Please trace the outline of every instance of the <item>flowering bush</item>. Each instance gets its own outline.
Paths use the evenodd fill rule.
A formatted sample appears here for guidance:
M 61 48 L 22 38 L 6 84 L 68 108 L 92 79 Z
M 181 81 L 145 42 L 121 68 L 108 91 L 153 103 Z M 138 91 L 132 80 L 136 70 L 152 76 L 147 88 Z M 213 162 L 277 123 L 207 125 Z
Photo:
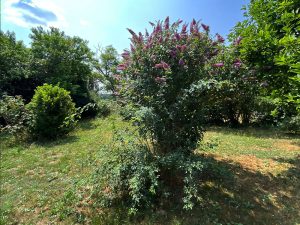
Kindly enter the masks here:
M 257 80 L 256 75 L 254 70 L 249 70 L 247 63 L 243 62 L 239 59 L 236 47 L 240 44 L 241 38 L 239 37 L 231 46 L 222 48 L 220 52 L 213 60 L 214 61 L 212 69 L 209 75 L 219 82 L 220 87 L 218 91 L 213 92 L 210 97 L 212 102 L 208 116 L 208 122 L 218 123 L 221 122 L 228 122 L 232 125 L 238 125 L 240 121 L 244 124 L 248 124 L 255 108 L 254 104 L 256 98 L 259 93 L 260 87 Z
M 209 34 L 209 27 L 194 20 L 189 24 L 184 24 L 179 20 L 171 25 L 169 23 L 169 17 L 167 17 L 164 22 L 158 21 L 157 24 L 151 23 L 153 30 L 150 34 L 146 31 L 145 34 L 140 33 L 136 34 L 132 29 L 128 29 L 132 36 L 131 41 L 131 48 L 123 53 L 124 62 L 118 66 L 118 70 L 122 71 L 125 82 L 123 94 L 137 107 L 141 109 L 137 122 L 140 126 L 140 131 L 142 135 L 150 135 L 156 153 L 163 154 L 176 150 L 180 150 L 190 153 L 194 150 L 199 140 L 202 136 L 203 131 L 201 127 L 207 107 L 209 93 L 213 88 L 218 86 L 217 82 L 211 78 L 209 73 L 212 63 L 212 58 L 219 52 L 220 44 L 225 41 L 218 33 L 214 41 Z
M 199 178 L 207 168 L 207 161 L 193 153 L 203 135 L 203 126 L 215 98 L 215 93 L 222 89 L 224 84 L 223 80 L 216 77 L 214 73 L 224 66 L 224 62 L 218 62 L 218 55 L 223 47 L 224 38 L 217 34 L 214 41 L 209 34 L 209 27 L 194 20 L 188 25 L 179 20 L 170 26 L 168 16 L 164 22 L 159 21 L 155 24 L 151 23 L 153 30 L 150 34 L 146 31 L 144 35 L 128 29 L 132 36 L 131 41 L 131 48 L 122 54 L 123 62 L 117 66 L 122 79 L 123 86 L 119 93 L 127 99 L 127 103 L 133 110 L 133 119 L 144 141 L 144 145 L 131 145 L 127 142 L 121 145 L 117 152 L 106 151 L 110 158 L 103 157 L 103 162 L 99 167 L 100 174 L 107 174 L 99 182 L 103 197 L 111 202 L 122 197 L 127 203 L 131 203 L 131 208 L 134 212 L 144 206 L 149 206 L 167 196 L 172 198 L 179 195 L 185 209 L 191 209 L 196 201 L 201 200 L 198 190 Z

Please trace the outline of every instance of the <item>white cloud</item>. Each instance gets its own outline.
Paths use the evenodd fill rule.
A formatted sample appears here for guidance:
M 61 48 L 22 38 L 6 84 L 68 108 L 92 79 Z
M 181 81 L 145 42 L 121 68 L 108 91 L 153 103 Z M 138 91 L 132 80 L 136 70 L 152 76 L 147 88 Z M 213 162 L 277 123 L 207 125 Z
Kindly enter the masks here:
M 90 25 L 90 22 L 86 20 L 82 19 L 80 19 L 79 23 L 82 27 L 86 27 Z
M 28 28 L 40 25 L 48 27 L 53 26 L 53 27 L 64 28 L 68 26 L 68 24 L 64 16 L 63 10 L 53 3 L 54 2 L 49 1 L 33 0 L 25 2 L 21 0 L 5 0 L 3 8 L 4 15 L 4 19 L 19 26 Z M 50 20 L 46 17 L 43 17 L 42 13 L 38 14 L 34 13 L 34 10 L 41 11 L 47 13 L 54 15 L 57 18 L 54 20 Z M 29 10 L 23 7 L 16 7 L 16 4 L 21 4 L 29 6 L 33 10 Z

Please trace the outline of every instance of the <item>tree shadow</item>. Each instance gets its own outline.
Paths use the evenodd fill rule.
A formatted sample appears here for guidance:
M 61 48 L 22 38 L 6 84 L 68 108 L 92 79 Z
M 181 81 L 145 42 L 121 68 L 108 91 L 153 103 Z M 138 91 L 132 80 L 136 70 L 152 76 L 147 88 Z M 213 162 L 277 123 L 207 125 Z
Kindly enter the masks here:
M 76 142 L 77 141 L 80 139 L 77 136 L 73 135 L 65 135 L 67 136 L 59 137 L 57 138 L 52 140 L 44 139 L 39 139 L 38 141 L 34 142 L 35 145 L 46 148 L 51 148 L 57 146 L 61 146 Z
M 294 141 L 290 144 L 295 145 L 300 147 L 300 138 L 298 141 Z
M 265 174 L 250 169 L 244 168 L 241 164 L 231 160 L 217 160 L 212 156 L 203 156 L 205 160 L 209 163 L 208 171 L 205 172 L 200 182 L 199 187 L 202 198 L 201 202 L 190 211 L 182 210 L 182 204 L 179 204 L 180 200 L 169 199 L 168 205 L 159 206 L 155 212 L 142 212 L 139 216 L 134 219 L 130 219 L 126 213 L 126 208 L 119 212 L 113 211 L 109 214 L 104 215 L 104 219 L 110 224 L 179 224 L 183 225 L 206 224 L 236 224 L 250 225 L 254 224 L 269 225 L 287 225 L 298 224 L 300 221 L 300 156 L 293 159 L 285 159 L 281 158 L 275 159 L 279 162 L 290 164 L 290 168 L 279 175 L 275 176 L 269 173 Z
M 296 224 L 300 222 L 300 156 L 295 159 L 276 159 L 280 162 L 290 163 L 291 167 L 287 170 L 279 175 L 275 176 L 269 173 L 265 174 L 245 168 L 241 164 L 231 160 L 216 160 L 210 156 L 205 157 L 209 160 L 212 166 L 225 171 L 224 168 L 228 169 L 232 174 L 234 178 L 230 180 L 230 176 L 216 176 L 211 172 L 212 176 L 205 176 L 205 179 L 201 181 L 200 188 L 200 192 L 203 199 L 198 206 L 189 212 L 173 207 L 166 209 L 165 215 L 159 215 L 156 219 L 157 224 L 182 224 L 186 225 L 195 224 L 272 224 L 281 224 L 285 225 Z
M 47 148 L 51 148 L 56 146 L 59 145 L 63 145 L 61 146 L 68 144 L 73 143 L 79 140 L 78 136 L 72 133 L 69 134 L 64 136 L 58 137 L 55 139 L 50 140 L 46 139 L 41 139 L 35 142 L 36 145 Z M 93 119 L 84 119 L 78 123 L 78 128 L 84 130 L 88 130 L 95 129 L 96 125 L 94 124 L 93 123 Z
M 207 130 L 224 134 L 231 134 L 240 136 L 244 136 L 260 138 L 281 139 L 293 139 L 300 138 L 299 134 L 290 133 L 286 133 L 278 129 L 272 128 L 267 128 L 247 127 L 232 128 L 226 127 L 220 127 L 215 126 L 207 128 Z
M 85 119 L 81 121 L 78 123 L 78 128 L 84 130 L 88 130 L 95 129 L 97 126 L 93 123 L 94 119 Z

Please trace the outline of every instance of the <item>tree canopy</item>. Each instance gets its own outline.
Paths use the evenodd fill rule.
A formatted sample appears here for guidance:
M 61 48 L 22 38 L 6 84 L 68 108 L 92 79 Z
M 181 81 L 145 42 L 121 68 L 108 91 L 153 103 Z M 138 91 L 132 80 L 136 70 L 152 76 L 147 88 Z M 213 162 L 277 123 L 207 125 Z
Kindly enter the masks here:
M 33 28 L 30 37 L 32 40 L 31 48 L 33 59 L 31 66 L 33 74 L 40 84 L 46 83 L 53 84 L 58 84 L 62 87 L 71 92 L 71 96 L 78 105 L 83 105 L 87 103 L 89 98 L 88 87 L 92 74 L 92 69 L 94 60 L 92 51 L 89 48 L 86 41 L 78 37 L 72 37 L 68 36 L 63 32 L 56 28 L 50 28 L 50 30 L 45 30 L 41 27 Z
M 22 41 L 17 41 L 14 33 L 10 32 L 4 33 L 0 32 L 0 94 L 15 95 L 19 95 L 21 94 L 25 96 L 33 94 L 32 87 L 32 80 L 29 82 L 31 75 L 29 68 L 31 57 L 30 53 L 30 49 L 26 48 Z
M 241 56 L 255 71 L 257 76 L 266 88 L 268 94 L 278 101 L 278 105 L 285 108 L 286 112 L 295 113 L 295 109 L 300 110 L 300 20 L 300 2 L 297 0 L 256 0 L 251 2 L 248 6 L 244 8 L 246 19 L 235 26 L 231 35 L 231 38 L 242 37 L 242 39 L 239 51 Z

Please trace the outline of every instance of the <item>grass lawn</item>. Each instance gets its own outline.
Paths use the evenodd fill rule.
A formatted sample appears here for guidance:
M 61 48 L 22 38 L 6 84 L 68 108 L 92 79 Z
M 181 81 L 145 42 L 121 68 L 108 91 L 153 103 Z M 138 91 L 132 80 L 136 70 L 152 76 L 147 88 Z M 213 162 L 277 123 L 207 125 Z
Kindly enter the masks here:
M 51 142 L 15 143 L 12 138 L 5 136 L 0 137 L 1 156 L 1 194 L 0 198 L 1 214 L 0 224 L 74 224 L 78 223 L 111 224 L 139 223 L 144 224 L 289 224 L 293 225 L 300 224 L 300 137 L 283 134 L 274 130 L 249 128 L 245 129 L 234 129 L 214 127 L 208 129 L 205 135 L 203 144 L 199 148 L 199 153 L 215 164 L 231 172 L 231 178 L 212 178 L 200 183 L 203 200 L 200 205 L 190 212 L 182 211 L 175 207 L 171 207 L 170 210 L 159 210 L 155 213 L 147 215 L 139 221 L 131 221 L 112 214 L 110 218 L 105 219 L 94 211 L 90 211 L 84 207 L 84 202 L 78 202 L 75 207 L 69 208 L 62 203 L 62 199 L 72 198 L 71 192 L 79 181 L 83 181 L 94 170 L 93 163 L 94 155 L 100 149 L 101 145 L 110 143 L 114 131 L 132 127 L 115 114 L 105 119 L 98 119 L 81 122 L 76 130 L 67 137 Z

